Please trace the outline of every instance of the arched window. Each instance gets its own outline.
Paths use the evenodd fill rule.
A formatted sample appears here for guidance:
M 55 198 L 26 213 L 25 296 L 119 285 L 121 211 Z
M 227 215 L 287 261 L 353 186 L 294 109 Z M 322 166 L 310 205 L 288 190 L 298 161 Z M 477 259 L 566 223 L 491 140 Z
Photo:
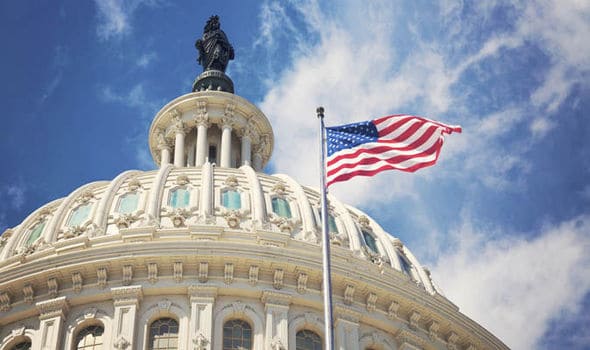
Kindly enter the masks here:
M 316 333 L 312 331 L 308 330 L 302 330 L 296 333 L 296 350 L 322 350 L 322 341 L 320 336 Z
M 88 216 L 90 212 L 92 205 L 91 203 L 87 203 L 79 206 L 75 209 L 72 212 L 68 220 L 67 225 L 68 227 L 77 226 L 81 225 L 86 219 Z
M 117 209 L 117 212 L 123 214 L 128 214 L 133 212 L 137 209 L 139 197 L 139 194 L 135 192 L 131 192 L 123 195 L 120 198 Z
M 170 192 L 169 201 L 169 205 L 174 208 L 184 208 L 189 206 L 190 200 L 190 193 L 187 189 L 181 188 L 177 188 Z
M 328 217 L 328 227 L 329 233 L 339 233 L 336 223 L 335 217 L 333 215 L 329 214 Z M 318 211 L 320 220 L 319 225 L 321 229 L 322 219 L 322 212 L 320 208 Z
M 103 339 L 104 327 L 97 325 L 93 325 L 83 329 L 77 334 L 75 342 L 75 350 L 85 349 L 90 350 L 98 349 L 102 349 Z
M 44 228 L 46 221 L 42 221 L 33 227 L 29 236 L 26 242 L 27 247 L 28 246 L 34 243 L 40 236 Z
M 411 273 L 412 268 L 411 265 L 406 258 L 402 253 L 398 253 L 400 264 L 400 265 L 402 272 L 409 276 L 412 276 Z
M 276 214 L 281 217 L 287 218 L 291 218 L 292 216 L 290 206 L 288 201 L 282 198 L 278 197 L 273 197 L 271 203 L 272 201 L 272 211 Z
M 374 236 L 368 232 L 364 230 L 362 230 L 363 239 L 364 239 L 366 245 L 371 251 L 375 253 L 379 253 L 376 240 Z
M 19 343 L 13 347 L 12 346 L 12 350 L 27 350 L 31 349 L 32 345 L 31 341 L 25 341 Z
M 235 319 L 226 322 L 223 327 L 223 350 L 243 350 L 252 349 L 252 330 L 250 325 L 246 322 L 242 320 Z
M 174 350 L 178 349 L 178 333 L 179 329 L 178 322 L 171 318 L 161 318 L 156 320 L 150 325 L 148 349 L 151 350 Z
M 235 190 L 227 189 L 229 190 L 224 190 L 222 193 L 222 204 L 225 208 L 233 210 L 236 210 L 241 208 L 241 197 L 239 192 Z

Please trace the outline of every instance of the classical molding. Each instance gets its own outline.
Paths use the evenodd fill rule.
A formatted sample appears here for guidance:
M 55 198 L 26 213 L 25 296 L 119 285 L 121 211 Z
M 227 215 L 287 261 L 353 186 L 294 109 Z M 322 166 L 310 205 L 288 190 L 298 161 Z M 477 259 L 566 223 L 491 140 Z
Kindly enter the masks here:
M 229 284 L 233 283 L 234 279 L 234 264 L 232 263 L 225 263 L 224 272 L 224 283 L 229 285 Z
M 251 265 L 249 269 L 248 278 L 250 285 L 254 286 L 258 283 L 259 275 L 259 267 L 255 265 Z
M 199 264 L 198 277 L 198 281 L 202 283 L 206 283 L 208 280 L 208 266 L 209 266 L 208 262 L 200 262 Z
M 289 306 L 292 299 L 292 295 L 288 293 L 274 291 L 272 290 L 264 290 L 262 293 L 261 300 L 264 304 L 268 305 L 281 306 Z
M 42 320 L 57 317 L 65 317 L 65 316 L 69 310 L 69 305 L 67 300 L 65 296 L 39 302 L 36 303 L 36 307 L 39 313 L 39 319 Z
M 128 305 L 138 305 L 143 297 L 143 291 L 141 286 L 135 285 L 137 286 L 129 286 L 117 287 L 111 288 L 111 296 L 114 301 L 115 306 Z

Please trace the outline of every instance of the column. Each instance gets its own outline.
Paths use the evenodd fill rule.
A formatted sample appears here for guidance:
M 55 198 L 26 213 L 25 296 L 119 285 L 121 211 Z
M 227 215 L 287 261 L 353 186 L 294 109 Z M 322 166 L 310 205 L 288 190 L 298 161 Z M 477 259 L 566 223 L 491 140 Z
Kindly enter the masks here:
M 176 128 L 175 133 L 175 144 L 174 161 L 174 165 L 178 167 L 182 167 L 185 166 L 184 147 L 184 141 L 185 137 L 184 130 L 181 128 Z
M 197 134 L 196 155 L 195 166 L 202 166 L 205 162 L 207 156 L 208 150 L 208 142 L 207 135 L 208 123 L 206 118 L 197 118 Z
M 221 167 L 231 167 L 231 137 L 232 133 L 231 118 L 224 118 L 223 123 L 222 129 L 221 146 L 221 152 L 220 163 Z
M 241 140 L 241 155 L 242 165 L 250 165 L 251 161 L 251 140 L 250 131 L 246 128 L 243 133 Z
M 343 306 L 336 305 L 335 310 L 334 334 L 335 342 L 335 349 L 340 350 L 359 350 L 359 320 L 362 315 L 358 312 Z
M 33 342 L 32 349 L 35 350 L 47 350 L 60 349 L 62 344 L 63 332 L 63 326 L 68 309 L 69 311 L 68 303 L 65 296 L 36 303 L 40 316 L 39 315 L 40 322 L 39 333 L 41 337 L 39 342 Z
M 170 147 L 167 142 L 164 135 L 163 131 L 158 134 L 158 142 L 157 147 L 161 154 L 161 161 L 159 165 L 164 166 L 170 163 L 170 157 L 171 153 Z
M 288 316 L 289 306 L 291 298 L 290 294 L 273 291 L 263 291 L 261 299 L 265 306 L 266 318 L 265 322 L 266 326 L 265 333 L 265 349 L 276 350 L 280 350 L 287 349 L 288 345 Z
M 135 328 L 139 303 L 143 295 L 141 286 L 127 286 L 123 287 L 111 288 L 111 293 L 115 309 L 114 314 L 112 336 L 113 334 L 113 344 L 111 344 L 114 348 L 119 350 L 128 349 L 135 349 Z
M 253 166 L 255 170 L 260 171 L 262 170 L 262 156 L 260 153 L 256 152 L 255 152 L 253 156 Z
M 203 350 L 210 350 L 212 341 L 213 317 L 213 309 L 215 298 L 217 294 L 217 287 L 197 286 L 189 286 L 188 291 L 191 307 L 189 335 L 191 343 L 191 348 Z

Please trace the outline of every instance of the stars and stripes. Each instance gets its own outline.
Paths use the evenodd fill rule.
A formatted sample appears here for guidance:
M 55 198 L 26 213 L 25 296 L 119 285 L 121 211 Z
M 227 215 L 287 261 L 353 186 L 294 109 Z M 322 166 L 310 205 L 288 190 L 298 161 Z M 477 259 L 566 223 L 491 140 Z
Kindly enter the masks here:
M 408 172 L 413 172 L 421 168 L 433 165 L 437 160 L 444 141 L 444 133 L 449 134 L 453 132 L 461 132 L 461 127 L 448 125 L 420 117 L 409 115 L 393 115 L 369 121 L 326 128 L 327 138 L 327 186 L 336 182 L 345 181 L 356 176 L 372 176 L 384 170 L 396 169 Z

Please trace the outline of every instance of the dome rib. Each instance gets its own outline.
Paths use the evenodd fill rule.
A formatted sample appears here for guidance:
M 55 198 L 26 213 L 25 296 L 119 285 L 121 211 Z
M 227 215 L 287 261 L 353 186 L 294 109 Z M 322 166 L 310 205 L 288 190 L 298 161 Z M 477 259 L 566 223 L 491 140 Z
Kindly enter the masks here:
M 135 170 L 130 170 L 122 173 L 118 175 L 115 179 L 111 181 L 103 196 L 99 202 L 97 210 L 97 214 L 95 219 L 95 223 L 99 229 L 103 230 L 103 232 L 107 233 L 108 218 L 108 214 L 109 210 L 106 208 L 111 208 L 114 198 L 116 194 L 119 190 L 124 182 L 129 179 L 137 175 L 141 174 L 141 171 Z

